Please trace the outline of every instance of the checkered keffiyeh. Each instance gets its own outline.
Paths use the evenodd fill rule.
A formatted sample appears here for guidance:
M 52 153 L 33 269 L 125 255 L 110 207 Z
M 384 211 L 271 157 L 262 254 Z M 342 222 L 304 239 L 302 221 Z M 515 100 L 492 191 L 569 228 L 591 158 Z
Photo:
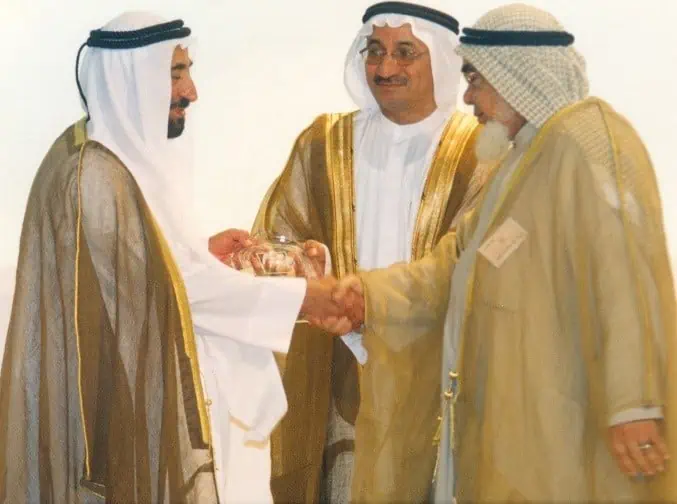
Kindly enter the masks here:
M 477 70 L 515 110 L 529 122 L 539 128 L 558 110 L 587 97 L 589 88 L 584 58 L 571 46 L 487 46 L 461 43 L 457 50 L 459 55 L 474 66 Z M 564 31 L 563 27 L 551 14 L 525 4 L 511 4 L 490 11 L 479 19 L 472 28 L 484 30 L 513 31 Z

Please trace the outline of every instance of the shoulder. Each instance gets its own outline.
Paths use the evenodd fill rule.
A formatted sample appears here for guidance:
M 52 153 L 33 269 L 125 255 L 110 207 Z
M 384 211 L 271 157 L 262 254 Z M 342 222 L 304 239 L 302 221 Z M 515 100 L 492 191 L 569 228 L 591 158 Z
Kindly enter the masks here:
M 481 126 L 474 115 L 457 110 L 450 113 L 447 120 L 440 140 L 441 144 L 450 145 L 455 145 L 461 147 L 466 150 L 474 153 L 474 144 L 478 135 L 481 130 Z
M 120 191 L 133 191 L 137 190 L 137 185 L 131 173 L 125 165 L 114 153 L 101 143 L 93 140 L 86 140 L 82 145 L 78 155 L 78 167 L 83 186 L 95 186 L 98 190 L 119 192 Z
M 58 200 L 60 195 L 68 194 L 73 187 L 76 178 L 80 146 L 77 142 L 79 138 L 78 131 L 82 130 L 80 123 L 75 123 L 66 128 L 54 141 L 45 155 L 35 175 L 29 198 L 41 202 L 48 201 L 53 202 Z
M 303 130 L 297 139 L 297 143 L 308 144 L 320 140 L 325 140 L 329 133 L 333 131 L 337 128 L 348 127 L 352 127 L 353 122 L 359 111 L 351 111 L 353 112 L 333 113 L 324 113 L 317 116 L 310 125 Z
M 628 147 L 632 144 L 641 144 L 641 140 L 630 123 L 607 103 L 598 98 L 590 97 L 561 111 L 544 125 L 541 135 L 543 142 L 551 145 L 555 144 L 564 150 L 576 151 L 581 155 L 593 161 L 601 162 L 608 159 L 618 149 Z

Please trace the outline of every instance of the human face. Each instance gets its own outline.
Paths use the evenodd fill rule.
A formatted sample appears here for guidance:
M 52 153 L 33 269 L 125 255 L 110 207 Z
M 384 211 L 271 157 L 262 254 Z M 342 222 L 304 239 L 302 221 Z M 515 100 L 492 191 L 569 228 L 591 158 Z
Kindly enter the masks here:
M 462 69 L 463 74 L 467 82 L 467 88 L 463 96 L 464 102 L 468 105 L 472 105 L 474 109 L 474 113 L 480 123 L 485 124 L 490 121 L 495 121 L 505 125 L 508 129 L 509 138 L 513 138 L 527 121 L 511 107 L 496 90 L 475 68 L 472 64 L 464 61 Z
M 415 122 L 424 118 L 436 109 L 430 53 L 427 46 L 419 39 L 414 36 L 410 24 L 405 24 L 399 27 L 374 26 L 372 34 L 367 38 L 367 45 L 363 53 L 368 85 L 377 103 L 385 115 L 396 122 Z
M 197 91 L 190 74 L 190 69 L 192 62 L 189 57 L 187 49 L 177 46 L 174 50 L 171 65 L 171 97 L 168 126 L 168 138 L 175 138 L 181 135 L 185 126 L 185 109 L 193 102 L 197 100 Z

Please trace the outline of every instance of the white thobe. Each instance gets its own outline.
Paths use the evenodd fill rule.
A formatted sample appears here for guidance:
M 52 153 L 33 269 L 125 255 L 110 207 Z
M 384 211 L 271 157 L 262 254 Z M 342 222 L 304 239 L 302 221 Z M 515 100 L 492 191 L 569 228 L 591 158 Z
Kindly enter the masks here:
M 365 270 L 387 267 L 398 262 L 407 262 L 411 260 L 413 235 L 425 182 L 442 134 L 454 110 L 437 108 L 431 115 L 416 123 L 401 125 L 392 122 L 378 110 L 362 110 L 356 114 L 353 125 L 354 169 L 354 182 L 356 202 L 356 240 L 358 269 Z M 361 334 L 351 333 L 343 338 L 362 364 L 367 360 L 366 352 L 361 343 Z
M 287 404 L 278 368 L 272 352 L 287 353 L 296 320 L 305 294 L 306 283 L 304 279 L 259 278 L 238 272 L 215 261 L 209 263 L 180 260 L 180 253 L 178 262 L 185 282 L 196 335 L 199 361 L 210 420 L 217 492 L 221 503 L 273 503 L 270 487 L 271 467 L 269 436 L 271 431 L 286 412 Z

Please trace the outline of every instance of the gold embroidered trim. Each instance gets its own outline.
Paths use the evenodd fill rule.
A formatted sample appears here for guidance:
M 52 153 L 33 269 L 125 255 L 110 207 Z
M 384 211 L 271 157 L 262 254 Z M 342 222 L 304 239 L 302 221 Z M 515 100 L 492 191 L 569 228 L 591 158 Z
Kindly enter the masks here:
M 334 227 L 333 231 L 334 265 L 335 271 L 339 277 L 355 272 L 357 268 L 354 211 L 353 136 L 353 120 L 354 114 L 329 114 L 325 123 L 326 153 L 326 166 L 332 200 Z
M 456 111 L 447 124 L 442 134 L 425 183 L 412 239 L 412 259 L 419 259 L 432 250 L 444 219 L 446 209 L 454 184 L 455 176 L 462 160 L 467 144 L 478 125 L 474 117 Z
M 84 151 L 86 144 L 86 139 L 80 149 L 77 170 L 77 205 L 76 228 L 76 241 L 74 278 L 74 329 L 75 333 L 78 363 L 78 388 L 80 407 L 80 411 L 83 433 L 85 455 L 84 460 L 85 479 L 90 479 L 91 475 L 89 442 L 87 434 L 87 427 L 85 421 L 84 405 L 82 387 L 82 359 L 78 318 L 79 278 L 79 266 L 81 250 L 81 228 L 82 224 L 81 185 L 82 164 Z
M 184 283 L 170 249 L 152 213 L 148 210 L 151 219 L 151 223 L 158 237 L 162 254 L 168 269 L 177 301 L 179 312 L 184 344 L 184 350 L 190 361 L 191 369 L 195 390 L 203 442 L 211 447 L 211 440 L 209 418 L 204 398 L 204 393 L 201 380 L 194 330 L 189 303 Z
M 74 140 L 74 145 L 76 148 L 84 144 L 87 140 L 86 122 L 86 118 L 83 118 L 75 123 L 73 128 Z

